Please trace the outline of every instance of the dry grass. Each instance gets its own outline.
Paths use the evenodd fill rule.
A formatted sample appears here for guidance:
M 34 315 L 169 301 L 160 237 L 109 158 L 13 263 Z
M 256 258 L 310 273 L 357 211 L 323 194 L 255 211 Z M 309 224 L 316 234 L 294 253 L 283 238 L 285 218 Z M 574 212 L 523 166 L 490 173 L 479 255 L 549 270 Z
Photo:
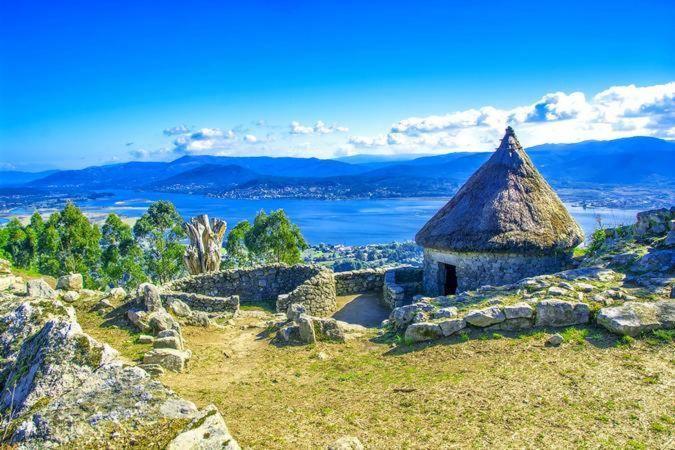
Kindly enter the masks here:
M 673 345 L 635 342 L 628 346 L 617 346 L 617 339 L 595 328 L 565 332 L 566 344 L 556 349 L 543 347 L 546 335 L 540 332 L 515 338 L 486 335 L 463 342 L 459 337 L 433 345 L 393 348 L 390 344 L 364 339 L 343 344 L 321 344 L 311 347 L 277 347 L 255 336 L 261 329 L 236 329 L 221 331 L 188 328 L 184 332 L 195 355 L 187 374 L 167 374 L 162 380 L 179 393 L 201 405 L 215 403 L 223 413 L 233 434 L 245 448 L 318 448 L 343 435 L 357 435 L 368 448 L 441 448 L 464 447 L 497 448 L 598 448 L 665 448 L 672 445 L 675 397 Z M 330 356 L 323 362 L 316 356 L 322 351 Z
M 665 339 L 621 340 L 595 327 L 561 329 L 566 342 L 559 348 L 544 347 L 547 332 L 537 331 L 521 335 L 468 333 L 431 344 L 396 347 L 387 339 L 372 334 L 344 344 L 278 347 L 270 343 L 258 318 L 245 317 L 226 329 L 184 327 L 184 335 L 193 355 L 187 374 L 166 373 L 161 380 L 181 395 L 201 406 L 214 402 L 225 417 L 231 432 L 244 448 L 319 448 L 344 435 L 356 435 L 370 448 L 673 448 L 675 413 L 675 345 Z M 136 343 L 136 335 L 110 318 L 105 319 L 82 305 L 78 307 L 78 317 L 85 331 L 110 344 L 132 361 L 150 348 Z M 318 358 L 319 351 L 330 355 L 326 361 Z

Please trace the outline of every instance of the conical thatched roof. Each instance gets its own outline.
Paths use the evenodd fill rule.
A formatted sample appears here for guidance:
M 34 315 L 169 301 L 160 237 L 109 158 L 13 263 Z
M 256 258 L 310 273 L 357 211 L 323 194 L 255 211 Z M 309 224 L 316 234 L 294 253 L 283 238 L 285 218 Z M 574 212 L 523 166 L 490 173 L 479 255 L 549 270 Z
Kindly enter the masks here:
M 583 232 L 555 193 L 534 166 L 518 141 L 512 128 L 508 127 L 499 147 L 495 152 L 468 180 L 451 200 L 429 220 L 416 236 L 416 243 L 427 248 L 465 252 L 495 251 L 499 252 L 538 253 L 573 248 L 583 241 Z

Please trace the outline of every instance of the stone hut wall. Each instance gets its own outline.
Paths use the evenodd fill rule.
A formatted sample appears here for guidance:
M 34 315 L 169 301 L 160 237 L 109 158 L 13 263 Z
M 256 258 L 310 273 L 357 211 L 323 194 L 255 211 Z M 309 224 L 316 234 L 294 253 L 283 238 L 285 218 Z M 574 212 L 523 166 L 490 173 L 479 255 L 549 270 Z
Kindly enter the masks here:
M 335 279 L 336 293 L 339 296 L 372 292 L 382 292 L 384 281 L 384 275 L 387 270 L 380 268 L 374 269 L 366 269 L 335 273 L 334 275 Z
M 500 285 L 513 283 L 527 277 L 548 273 L 553 273 L 563 270 L 570 260 L 570 254 L 530 255 L 490 253 L 462 253 L 446 252 L 430 249 L 424 249 L 424 274 L 423 289 L 425 294 L 431 296 L 443 295 L 442 289 L 443 281 L 439 263 L 449 264 L 456 267 L 457 285 L 457 292 L 474 289 L 486 285 Z
M 172 282 L 164 286 L 163 290 L 169 292 L 180 292 L 198 294 L 213 297 L 228 297 L 237 296 L 242 304 L 250 303 L 271 302 L 276 303 L 278 312 L 285 312 L 286 299 L 279 302 L 279 296 L 284 296 L 292 293 L 303 284 L 308 285 L 292 295 L 289 300 L 305 304 L 312 315 L 326 315 L 335 310 L 335 283 L 332 271 L 326 268 L 312 265 L 295 265 L 273 264 L 254 268 L 225 270 L 217 272 L 186 277 Z
M 222 313 L 222 312 L 233 313 L 237 312 L 239 308 L 239 296 L 221 297 L 216 297 L 199 294 L 184 292 L 161 292 L 161 298 L 164 305 L 171 299 L 176 299 L 182 301 L 192 309 L 200 311 Z

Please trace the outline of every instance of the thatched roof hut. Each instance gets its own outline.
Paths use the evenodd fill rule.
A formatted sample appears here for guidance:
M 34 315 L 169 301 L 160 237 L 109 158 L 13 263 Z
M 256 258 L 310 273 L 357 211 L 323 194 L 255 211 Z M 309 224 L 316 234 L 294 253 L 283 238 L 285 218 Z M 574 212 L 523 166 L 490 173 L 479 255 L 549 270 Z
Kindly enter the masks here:
M 422 247 L 438 250 L 462 252 L 547 253 L 552 251 L 571 249 L 583 241 L 583 232 L 568 212 L 559 198 L 535 167 L 521 146 L 512 128 L 508 127 L 499 147 L 490 158 L 468 180 L 451 200 L 429 220 L 417 234 L 415 240 Z

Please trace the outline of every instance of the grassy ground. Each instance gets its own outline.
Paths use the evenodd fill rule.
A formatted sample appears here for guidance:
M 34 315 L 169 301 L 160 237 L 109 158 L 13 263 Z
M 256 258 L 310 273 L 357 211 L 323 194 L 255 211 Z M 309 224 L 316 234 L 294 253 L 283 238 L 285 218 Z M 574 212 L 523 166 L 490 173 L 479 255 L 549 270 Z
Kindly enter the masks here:
M 670 332 L 644 339 L 620 339 L 594 327 L 563 329 L 565 343 L 558 349 L 543 346 L 549 332 L 539 331 L 514 335 L 469 333 L 426 345 L 396 346 L 392 337 L 377 337 L 374 332 L 345 344 L 279 347 L 270 343 L 258 315 L 247 312 L 235 325 L 224 329 L 184 327 L 186 342 L 194 355 L 187 373 L 164 375 L 161 380 L 181 395 L 201 406 L 214 402 L 222 412 L 234 436 L 244 448 L 319 448 L 344 435 L 357 435 L 368 448 L 442 448 L 465 447 L 490 448 L 672 448 L 675 425 L 675 346 Z M 111 344 L 131 360 L 139 357 L 147 348 L 135 342 L 135 334 L 109 316 L 106 320 L 82 307 L 78 307 L 78 318 L 87 332 Z M 318 357 L 321 352 L 329 356 L 324 361 Z

